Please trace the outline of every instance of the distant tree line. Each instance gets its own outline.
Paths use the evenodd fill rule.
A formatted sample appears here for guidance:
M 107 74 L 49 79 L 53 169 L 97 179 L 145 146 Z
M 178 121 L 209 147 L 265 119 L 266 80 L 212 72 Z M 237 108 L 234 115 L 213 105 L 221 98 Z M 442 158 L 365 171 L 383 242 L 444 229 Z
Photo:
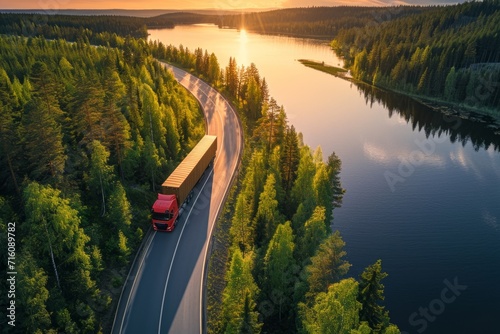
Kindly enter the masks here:
M 176 12 L 174 13 L 164 14 L 157 16 L 143 19 L 148 28 L 172 28 L 176 25 L 201 24 L 199 23 L 211 23 L 215 24 L 216 20 L 218 16 L 212 15 L 192 13 L 190 12 Z
M 479 109 L 487 109 L 498 115 L 500 100 L 500 0 L 489 0 L 480 2 L 470 2 L 458 5 L 432 8 L 422 13 L 389 21 L 376 26 L 353 29 L 344 29 L 339 32 L 332 44 L 333 49 L 346 60 L 346 65 L 352 69 L 352 74 L 357 78 L 384 87 L 461 104 Z
M 211 23 L 223 27 L 229 27 L 239 29 L 246 29 L 261 33 L 283 34 L 299 36 L 311 36 L 331 39 L 342 29 L 376 24 L 393 19 L 427 11 L 428 7 L 408 6 L 402 6 L 389 9 L 377 7 L 318 7 L 283 9 L 264 12 L 233 14 L 225 12 L 218 15 L 183 12 L 170 13 L 152 17 L 135 17 L 104 15 L 85 16 L 81 15 L 25 14 L 0 13 L 0 33 L 30 36 L 43 36 L 54 39 L 61 38 L 73 41 L 84 36 L 96 45 L 92 39 L 95 35 L 108 34 L 124 37 L 147 38 L 147 28 L 172 28 L 177 25 L 204 23 Z
M 45 38 L 54 39 L 62 38 L 67 40 L 74 41 L 85 36 L 89 39 L 91 35 L 104 33 L 113 34 L 124 37 L 129 36 L 139 38 L 147 38 L 146 18 L 105 15 L 87 16 L 73 15 L 33 14 L 0 13 L 0 34 L 7 34 L 29 36 L 44 36 Z M 168 24 L 164 22 L 166 26 L 174 27 L 172 23 Z
M 110 316 L 125 277 L 127 265 L 150 224 L 149 209 L 160 184 L 204 133 L 204 123 L 197 103 L 155 59 L 139 51 L 148 47 L 143 40 L 129 40 L 126 44 L 132 51 L 92 46 L 81 41 L 72 44 L 62 40 L 48 40 L 41 37 L 22 38 L 13 36 L 0 36 L 0 224 L 1 238 L 5 242 L 7 222 L 17 222 L 17 250 L 16 263 L 18 274 L 16 302 L 18 307 L 16 330 L 29 333 L 95 333 L 108 330 Z M 6 294 L 1 294 L 0 304 L 6 308 Z M 7 252 L 1 252 L 1 263 L 7 263 Z M 9 330 L 5 324 L 1 331 Z
M 403 6 L 390 8 L 376 7 L 357 7 L 342 6 L 338 7 L 315 7 L 282 9 L 257 13 L 246 13 L 231 15 L 223 15 L 216 17 L 217 21 L 213 22 L 222 27 L 227 27 L 250 30 L 256 32 L 263 33 L 318 37 L 332 39 L 341 29 L 361 27 L 380 23 L 386 21 L 419 13 L 425 12 L 430 9 L 426 7 L 412 6 Z
M 150 17 L 141 17 L 110 15 L 62 15 L 48 12 L 32 14 L 24 13 L 0 13 L 0 34 L 5 34 L 36 37 L 34 36 L 42 36 L 49 39 L 65 39 L 69 41 L 76 41 L 80 39 L 86 39 L 92 43 L 100 45 L 104 42 L 108 42 L 113 46 L 113 42 L 108 36 L 120 37 L 147 38 L 148 34 L 147 28 L 172 28 L 176 25 L 203 23 L 217 23 L 218 16 L 197 14 L 186 12 L 179 12 Z

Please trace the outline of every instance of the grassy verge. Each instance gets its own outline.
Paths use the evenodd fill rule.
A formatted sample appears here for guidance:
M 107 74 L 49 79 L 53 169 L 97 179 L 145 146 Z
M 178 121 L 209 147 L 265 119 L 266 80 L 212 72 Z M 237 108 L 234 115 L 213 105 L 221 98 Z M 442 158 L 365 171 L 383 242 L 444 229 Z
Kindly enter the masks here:
M 217 221 L 212 235 L 211 248 L 208 257 L 207 279 L 206 286 L 206 313 L 207 333 L 221 333 L 223 330 L 223 310 L 222 306 L 223 292 L 226 286 L 226 274 L 229 258 L 229 251 L 231 244 L 231 240 L 229 232 L 232 222 L 237 197 L 241 189 L 242 172 L 246 169 L 247 162 L 249 158 L 249 150 L 246 149 L 247 145 L 246 135 L 248 132 L 246 121 L 243 114 L 234 101 L 222 91 L 221 92 L 229 102 L 230 100 L 240 119 L 243 130 L 244 142 L 244 150 L 242 154 L 242 160 L 239 166 L 228 196 L 218 220 Z
M 336 76 L 343 77 L 347 72 L 347 70 L 345 69 L 324 64 L 324 62 L 318 62 L 310 60 L 302 59 L 297 60 L 305 66 L 308 67 Z
M 222 306 L 222 295 L 226 285 L 225 274 L 227 270 L 228 257 L 230 244 L 230 239 L 229 230 L 231 226 L 232 217 L 234 212 L 234 206 L 237 195 L 237 186 L 235 185 L 231 188 L 230 193 L 224 206 L 222 214 L 216 224 L 212 237 L 211 251 L 209 257 L 207 281 L 207 290 L 206 294 L 207 302 L 207 333 L 218 333 L 222 332 L 223 321 Z

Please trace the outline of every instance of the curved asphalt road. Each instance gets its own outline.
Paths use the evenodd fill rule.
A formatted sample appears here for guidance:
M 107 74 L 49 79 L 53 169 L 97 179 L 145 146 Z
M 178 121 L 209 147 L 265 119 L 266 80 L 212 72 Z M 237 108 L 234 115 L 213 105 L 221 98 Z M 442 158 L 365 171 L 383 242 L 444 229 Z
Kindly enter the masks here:
M 218 149 L 214 167 L 207 170 L 195 189 L 194 199 L 184 212 L 182 218 L 172 233 L 158 232 L 149 233 L 146 240 L 133 265 L 120 299 L 113 325 L 112 333 L 138 333 L 142 334 L 157 333 L 206 333 L 205 326 L 203 298 L 204 276 L 208 245 L 214 224 L 228 192 L 230 184 L 240 160 L 242 148 L 242 131 L 236 114 L 228 102 L 216 91 L 204 82 L 180 69 L 164 64 L 172 71 L 176 79 L 196 97 L 203 108 L 207 125 L 207 134 L 218 136 Z

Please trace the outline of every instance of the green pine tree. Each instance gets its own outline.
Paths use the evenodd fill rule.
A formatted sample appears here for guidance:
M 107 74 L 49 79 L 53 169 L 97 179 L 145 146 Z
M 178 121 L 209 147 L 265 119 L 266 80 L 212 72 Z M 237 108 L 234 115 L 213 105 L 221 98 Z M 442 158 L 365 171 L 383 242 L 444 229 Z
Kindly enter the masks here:
M 336 232 L 323 241 L 316 253 L 311 259 L 311 264 L 306 267 L 307 276 L 307 280 L 309 287 L 309 291 L 307 295 L 310 297 L 314 297 L 317 293 L 326 291 L 329 285 L 340 281 L 340 280 L 348 271 L 351 265 L 343 258 L 347 253 L 343 250 L 345 243 L 342 239 L 339 232 L 337 230 Z
M 360 276 L 359 287 L 358 301 L 362 304 L 362 308 L 360 312 L 360 320 L 368 322 L 369 326 L 373 329 L 375 333 L 379 333 L 389 325 L 389 318 L 388 311 L 385 310 L 385 307 L 379 304 L 384 301 L 384 285 L 380 282 L 389 275 L 382 271 L 382 264 L 380 258 L 372 265 L 368 266 Z
M 43 181 L 59 181 L 64 169 L 67 157 L 63 143 L 63 135 L 60 120 L 63 116 L 56 97 L 58 93 L 57 86 L 53 77 L 46 65 L 40 62 L 36 62 L 32 67 L 32 71 L 30 79 L 33 86 L 33 97 L 25 110 L 23 117 L 23 129 L 22 136 L 26 158 L 31 177 L 36 180 Z

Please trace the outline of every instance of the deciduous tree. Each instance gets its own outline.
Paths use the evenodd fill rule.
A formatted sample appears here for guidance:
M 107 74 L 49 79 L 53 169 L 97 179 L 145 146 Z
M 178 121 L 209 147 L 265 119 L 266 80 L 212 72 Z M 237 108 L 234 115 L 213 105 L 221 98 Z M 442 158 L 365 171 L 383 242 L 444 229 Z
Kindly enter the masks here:
M 327 292 L 321 292 L 316 297 L 313 306 L 305 309 L 304 313 L 303 323 L 307 333 L 316 334 L 351 334 L 351 331 L 358 329 L 359 323 L 359 312 L 361 305 L 356 299 L 358 292 L 358 283 L 352 278 L 348 278 L 334 284 L 329 287 Z
M 281 321 L 284 314 L 289 314 L 291 298 L 296 277 L 297 268 L 293 254 L 294 253 L 295 245 L 293 238 L 293 233 L 290 222 L 285 223 L 278 225 L 277 229 L 270 242 L 264 259 L 265 269 L 265 287 L 264 291 L 267 298 L 276 304 L 277 310 L 278 320 Z
M 31 253 L 27 252 L 22 252 L 19 257 L 20 261 L 17 267 L 19 276 L 18 289 L 20 309 L 23 315 L 24 321 L 18 325 L 23 328 L 28 332 L 32 333 L 45 331 L 51 328 L 51 320 L 49 311 L 47 309 L 46 304 L 49 297 L 49 293 L 47 286 L 48 276 L 42 268 L 37 267 L 36 262 Z
M 314 189 L 316 202 L 318 206 L 324 207 L 326 211 L 326 223 L 329 228 L 332 219 L 333 201 L 333 193 L 332 184 L 329 177 L 328 172 L 328 167 L 324 163 L 320 163 L 317 167 L 313 182 Z
M 233 244 L 239 247 L 244 254 L 253 247 L 254 238 L 253 231 L 254 227 L 251 223 L 251 217 L 250 213 L 251 209 L 245 193 L 241 192 L 237 197 L 235 211 L 233 216 L 230 230 L 230 234 L 233 240 Z
M 302 261 L 306 261 L 315 254 L 320 244 L 324 241 L 328 234 L 328 230 L 325 224 L 325 219 L 326 219 L 324 207 L 316 207 L 312 215 L 306 222 L 304 226 L 304 234 L 300 241 L 299 246 L 298 257 L 302 263 Z
M 255 299 L 259 291 L 251 273 L 250 257 L 244 259 L 239 249 L 236 248 L 232 256 L 230 268 L 226 275 L 227 284 L 223 294 L 223 308 L 225 333 L 260 333 L 261 324 L 259 323 L 258 314 L 255 310 L 256 308 Z
M 257 244 L 262 245 L 267 244 L 275 232 L 277 226 L 281 223 L 282 219 L 281 215 L 278 209 L 278 201 L 276 200 L 275 179 L 273 174 L 269 174 L 266 180 L 263 191 L 260 195 L 259 199 L 259 203 L 256 216 L 256 232 Z
M 94 193 L 100 194 L 101 201 L 101 216 L 106 215 L 106 200 L 110 190 L 114 177 L 113 168 L 108 163 L 109 153 L 103 145 L 99 141 L 95 140 L 91 144 L 91 153 L 89 171 L 87 179 L 87 184 L 91 192 Z
M 84 251 L 89 238 L 80 226 L 80 217 L 77 211 L 71 207 L 69 200 L 62 197 L 60 191 L 48 186 L 43 186 L 35 182 L 30 182 L 24 190 L 23 195 L 26 218 L 23 229 L 28 237 L 24 239 L 25 246 L 29 252 L 36 254 L 36 259 L 48 266 L 50 262 L 58 285 L 65 293 L 65 288 L 69 290 L 68 293 L 73 293 L 77 296 L 85 296 L 95 289 L 95 284 L 90 278 L 91 263 L 89 255 Z

